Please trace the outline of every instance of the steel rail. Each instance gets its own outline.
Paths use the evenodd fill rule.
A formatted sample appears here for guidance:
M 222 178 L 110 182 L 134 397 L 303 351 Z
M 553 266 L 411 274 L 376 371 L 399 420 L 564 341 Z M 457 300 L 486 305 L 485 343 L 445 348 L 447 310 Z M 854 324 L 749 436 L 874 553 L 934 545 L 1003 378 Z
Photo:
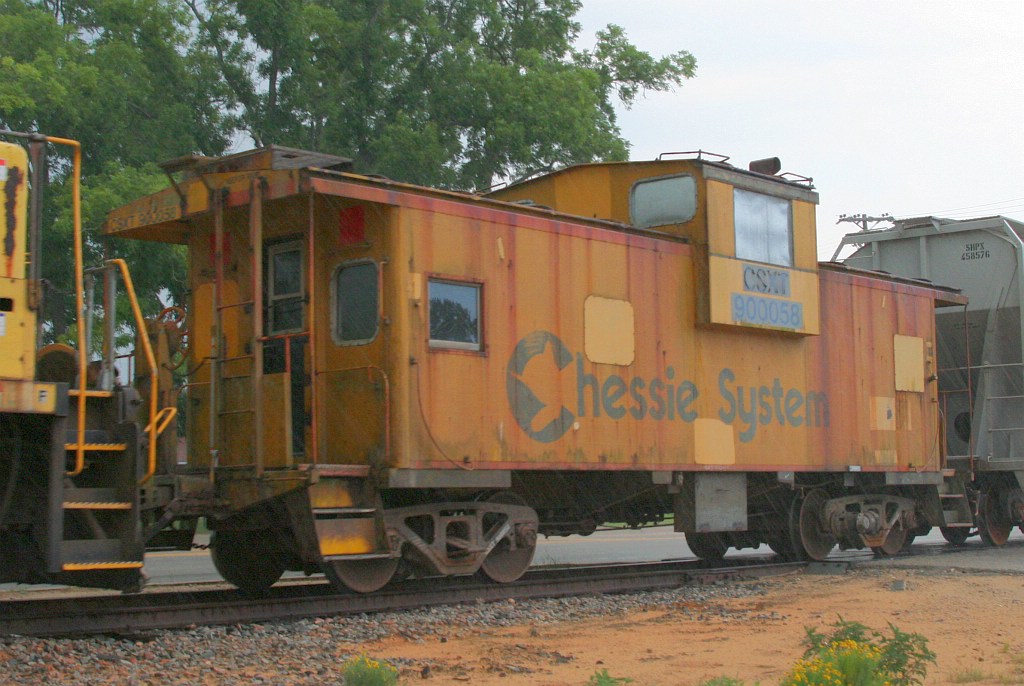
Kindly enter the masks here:
M 337 593 L 328 583 L 306 583 L 276 585 L 264 598 L 249 598 L 235 590 L 156 592 L 128 595 L 0 601 L 0 635 L 65 636 L 116 633 L 128 634 L 163 629 L 179 629 L 198 626 L 293 620 L 306 618 L 401 610 L 462 603 L 670 589 L 687 584 L 746 579 L 791 573 L 802 569 L 806 563 L 745 564 L 707 569 L 692 561 L 539 569 L 530 572 L 515 583 L 499 585 L 469 577 L 405 581 L 376 594 Z

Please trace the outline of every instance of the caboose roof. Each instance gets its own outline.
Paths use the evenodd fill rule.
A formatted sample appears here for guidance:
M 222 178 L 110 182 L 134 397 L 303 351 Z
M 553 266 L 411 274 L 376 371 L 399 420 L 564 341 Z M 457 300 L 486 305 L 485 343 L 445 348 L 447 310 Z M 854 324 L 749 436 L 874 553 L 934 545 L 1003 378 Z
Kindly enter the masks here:
M 429 205 L 438 211 L 461 213 L 472 212 L 481 207 L 489 207 L 503 211 L 564 218 L 630 232 L 649 233 L 619 222 L 577 216 L 543 207 L 534 207 L 469 193 L 449 191 L 352 173 L 350 159 L 275 146 L 220 158 L 186 157 L 172 160 L 162 165 L 173 183 L 169 187 L 111 211 L 104 226 L 104 234 L 137 239 L 174 243 L 186 243 L 191 229 L 190 220 L 211 213 L 216 198 L 220 198 L 225 209 L 245 207 L 252 196 L 253 184 L 258 182 L 263 187 L 263 198 L 269 201 L 307 193 L 331 195 L 384 204 L 419 206 Z
M 352 171 L 352 159 L 328 154 L 275 145 L 255 149 L 220 157 L 189 155 L 170 160 L 158 165 L 169 174 L 183 172 L 189 176 L 196 176 L 200 174 L 263 170 L 301 169 L 313 167 L 343 171 Z
M 496 186 L 491 192 L 496 195 L 505 195 L 507 191 L 514 191 L 526 188 L 539 182 L 557 181 L 596 169 L 606 169 L 610 170 L 630 168 L 647 167 L 653 169 L 668 168 L 682 164 L 702 168 L 709 177 L 724 175 L 732 176 L 737 175 L 751 179 L 789 187 L 792 195 L 815 203 L 819 200 L 814 190 L 813 179 L 796 174 L 786 173 L 772 175 L 749 170 L 729 164 L 727 156 L 701 151 L 678 153 L 666 153 L 653 160 L 640 160 L 584 163 L 573 165 L 556 170 L 526 177 L 504 186 Z

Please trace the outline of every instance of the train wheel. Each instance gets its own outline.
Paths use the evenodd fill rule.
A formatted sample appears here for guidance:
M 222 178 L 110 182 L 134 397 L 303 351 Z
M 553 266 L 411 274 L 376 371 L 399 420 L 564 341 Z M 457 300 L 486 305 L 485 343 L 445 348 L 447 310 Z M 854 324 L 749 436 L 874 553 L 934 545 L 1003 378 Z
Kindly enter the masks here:
M 722 535 L 715 533 L 686 533 L 685 536 L 687 544 L 691 550 L 699 559 L 712 564 L 721 562 L 729 547 L 728 543 Z
M 940 531 L 944 539 L 949 543 L 955 545 L 964 545 L 970 534 L 970 528 L 966 527 L 940 527 Z
M 824 489 L 814 489 L 806 494 L 802 500 L 795 501 L 799 504 L 799 514 L 796 524 L 797 533 L 799 537 L 798 541 L 794 541 L 794 546 L 797 550 L 802 549 L 810 559 L 818 561 L 825 560 L 837 542 L 835 538 L 827 528 L 824 521 L 824 506 L 830 497 Z
M 484 560 L 480 569 L 487 578 L 499 583 L 510 583 L 520 578 L 526 571 L 532 562 L 536 548 L 536 529 L 534 529 L 531 536 L 517 542 L 516 548 L 512 548 L 508 537 L 503 538 L 491 551 Z M 487 502 L 509 505 L 525 506 L 526 504 L 518 495 L 509 491 L 502 491 L 489 496 Z M 484 516 L 483 527 L 486 536 L 489 530 L 504 523 L 504 517 L 494 514 Z
M 985 488 L 980 496 L 978 504 L 979 533 L 982 539 L 987 545 L 1000 546 L 1005 544 L 1013 527 L 1009 512 L 1005 509 L 1006 491 L 1001 486 L 993 485 Z
M 370 593 L 381 589 L 393 579 L 398 569 L 401 558 L 397 557 L 356 560 L 337 560 L 324 562 L 324 573 L 335 587 L 347 587 L 359 593 Z
M 249 595 L 261 595 L 275 583 L 285 571 L 284 559 L 268 540 L 268 531 L 244 531 L 222 530 L 212 533 L 210 541 L 211 558 L 217 570 L 223 578 Z
M 909 534 L 908 530 L 901 526 L 896 526 L 889 531 L 881 546 L 871 547 L 875 554 L 879 556 L 893 556 L 906 549 L 908 538 L 911 542 L 914 539 Z

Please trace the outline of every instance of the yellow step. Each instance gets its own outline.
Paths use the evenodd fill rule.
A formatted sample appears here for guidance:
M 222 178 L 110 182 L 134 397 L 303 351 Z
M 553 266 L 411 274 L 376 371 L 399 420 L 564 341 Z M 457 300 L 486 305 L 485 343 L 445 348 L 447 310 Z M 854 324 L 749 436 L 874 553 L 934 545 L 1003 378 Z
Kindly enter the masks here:
M 83 450 L 88 451 L 109 451 L 107 452 L 124 451 L 127 449 L 127 445 L 123 443 L 86 443 L 81 446 Z M 79 449 L 79 444 L 75 443 L 65 443 L 65 450 L 71 451 Z
M 139 561 L 112 561 L 110 562 L 98 562 L 64 563 L 61 570 L 68 572 L 81 571 L 125 569 L 137 569 L 143 567 L 143 562 Z
M 129 502 L 118 502 L 96 501 L 92 502 L 80 501 L 73 501 L 63 503 L 64 509 L 69 510 L 130 510 L 133 505 Z
M 93 390 L 85 390 L 84 395 L 85 397 L 108 398 L 113 397 L 113 391 Z M 81 397 L 83 394 L 79 389 L 68 389 L 68 396 L 77 396 Z

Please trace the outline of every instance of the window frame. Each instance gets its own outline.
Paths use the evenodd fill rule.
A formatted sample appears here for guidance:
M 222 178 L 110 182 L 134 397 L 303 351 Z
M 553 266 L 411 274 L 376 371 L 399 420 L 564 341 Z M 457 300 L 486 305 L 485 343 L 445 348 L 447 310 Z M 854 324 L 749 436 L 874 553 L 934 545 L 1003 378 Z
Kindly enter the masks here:
M 733 239 L 735 247 L 735 257 L 744 261 L 764 264 L 783 269 L 793 269 L 795 264 L 793 199 L 744 187 L 739 185 L 733 185 Z M 756 196 L 785 204 L 787 217 L 786 224 L 786 261 L 782 262 L 770 259 L 771 255 L 764 253 L 754 256 L 747 254 L 740 254 L 740 225 L 736 218 L 737 194 L 741 193 Z M 759 237 L 763 239 L 768 239 L 770 227 L 765 224 Z M 748 245 L 745 241 L 742 245 Z
M 427 305 L 426 328 L 427 347 L 431 351 L 456 352 L 474 354 L 485 354 L 484 315 L 484 284 L 482 280 L 438 274 L 426 274 L 426 301 Z M 472 343 L 431 338 L 431 318 L 432 308 L 430 287 L 433 283 L 470 288 L 476 290 L 477 316 L 477 343 Z
M 277 336 L 306 331 L 306 270 L 304 241 L 300 238 L 291 238 L 266 245 L 264 249 L 267 261 L 266 272 L 267 285 L 265 291 L 266 312 L 264 325 L 268 336 Z M 286 295 L 277 294 L 274 287 L 275 283 L 275 257 L 282 253 L 295 251 L 297 249 L 299 253 L 299 289 L 297 293 L 290 293 Z M 301 315 L 298 327 L 286 328 L 276 328 L 275 314 L 278 301 L 297 299 L 301 305 Z
M 698 212 L 700 200 L 697 180 L 692 173 L 679 173 L 638 179 L 632 184 L 629 194 L 629 217 L 630 223 L 638 228 L 648 230 L 655 230 L 661 227 L 682 224 L 692 221 Z M 646 223 L 642 224 L 637 221 L 634 210 L 637 189 L 643 186 L 677 179 L 688 179 L 693 186 L 693 209 L 689 216 L 679 218 L 674 220 L 655 223 Z
M 378 261 L 370 258 L 357 259 L 344 261 L 335 266 L 330 276 L 330 297 L 331 303 L 330 316 L 332 341 L 338 346 L 355 346 L 366 345 L 377 339 L 381 329 L 383 306 L 382 274 L 381 265 Z M 376 310 L 375 325 L 372 337 L 361 339 L 341 339 L 339 313 L 338 277 L 344 269 L 366 264 L 372 265 L 375 271 L 376 303 Z

